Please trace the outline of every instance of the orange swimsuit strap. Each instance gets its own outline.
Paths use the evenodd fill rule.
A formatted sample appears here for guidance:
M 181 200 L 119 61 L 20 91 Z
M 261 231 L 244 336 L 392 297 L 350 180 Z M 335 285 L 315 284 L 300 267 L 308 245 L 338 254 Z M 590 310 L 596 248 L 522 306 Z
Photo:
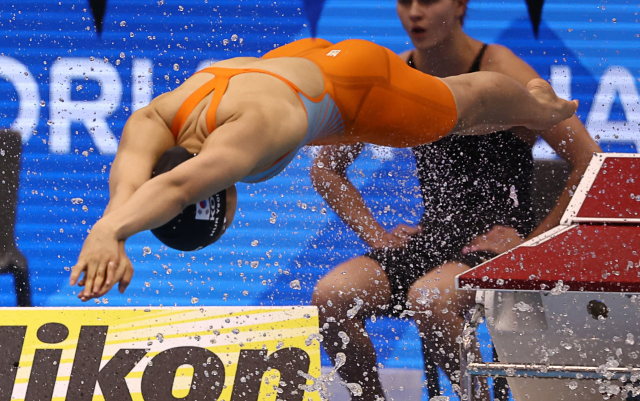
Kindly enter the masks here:
M 315 98 L 309 96 L 300 90 L 298 86 L 285 78 L 272 72 L 260 69 L 208 67 L 196 73 L 208 73 L 215 74 L 213 78 L 194 91 L 183 103 L 180 107 L 174 118 L 172 126 L 172 132 L 176 140 L 180 132 L 189 116 L 201 101 L 212 92 L 214 92 L 212 100 L 206 115 L 207 127 L 209 133 L 213 132 L 216 128 L 216 113 L 220 102 L 227 89 L 230 79 L 237 75 L 245 73 L 261 73 L 269 75 L 279 79 L 292 88 L 296 93 L 301 102 L 300 94 L 313 101 L 318 101 L 324 94 Z

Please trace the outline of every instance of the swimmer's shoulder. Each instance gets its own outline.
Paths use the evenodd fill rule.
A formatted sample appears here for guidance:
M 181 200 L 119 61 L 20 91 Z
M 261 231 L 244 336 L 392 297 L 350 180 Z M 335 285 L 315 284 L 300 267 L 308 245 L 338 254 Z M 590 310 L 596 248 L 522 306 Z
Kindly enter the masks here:
M 480 67 L 480 71 L 489 71 L 501 73 L 510 77 L 524 84 L 534 78 L 540 77 L 535 70 L 508 48 L 498 44 L 492 44 L 487 46 L 486 50 L 481 62 Z

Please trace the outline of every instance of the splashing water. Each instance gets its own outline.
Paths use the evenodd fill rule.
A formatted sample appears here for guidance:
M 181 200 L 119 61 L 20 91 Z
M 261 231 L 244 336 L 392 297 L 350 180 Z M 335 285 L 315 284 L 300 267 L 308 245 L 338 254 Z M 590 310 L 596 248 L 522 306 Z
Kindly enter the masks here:
M 318 333 L 313 333 L 309 335 L 305 341 L 305 345 L 307 346 L 311 346 L 314 339 L 321 343 L 324 339 L 323 335 L 322 335 Z
M 359 384 L 355 383 L 343 383 L 350 391 L 352 395 L 358 397 L 362 395 L 363 393 L 362 387 Z
M 346 349 L 348 344 L 349 344 L 350 340 L 349 336 L 345 333 L 345 332 L 341 331 L 338 334 L 339 338 L 340 337 L 343 344 L 341 348 Z
M 347 311 L 347 316 L 350 320 L 351 319 L 356 316 L 359 311 L 365 302 L 361 299 L 356 297 L 354 300 L 355 302 L 355 306 Z
M 569 286 L 564 284 L 562 280 L 559 280 L 556 284 L 556 286 L 549 292 L 553 295 L 559 295 L 565 293 L 569 290 Z
M 516 303 L 513 308 L 513 310 L 517 310 L 523 312 L 533 312 L 533 310 L 534 310 L 532 306 L 526 303 L 521 301 L 521 302 Z
M 295 290 L 301 290 L 301 285 L 299 280 L 294 280 L 289 283 L 290 288 L 291 288 Z

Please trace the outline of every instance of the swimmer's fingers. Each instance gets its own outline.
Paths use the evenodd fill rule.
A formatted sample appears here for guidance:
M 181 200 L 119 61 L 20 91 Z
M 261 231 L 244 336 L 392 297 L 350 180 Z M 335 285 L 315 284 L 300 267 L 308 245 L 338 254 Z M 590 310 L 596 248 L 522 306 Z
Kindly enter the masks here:
M 80 281 L 78 281 L 83 272 L 85 272 L 87 267 L 87 263 L 82 259 L 80 258 L 77 263 L 72 269 L 70 277 L 70 285 L 73 286 L 77 284 L 80 286 L 84 285 L 84 279 L 79 282 Z
M 94 284 L 98 271 L 103 273 L 106 269 L 106 264 L 109 262 L 98 259 L 98 260 L 92 259 L 88 264 L 85 276 L 85 287 L 83 291 L 79 294 L 79 298 L 83 301 L 87 301 L 93 297 L 94 289 Z
M 129 259 L 125 256 L 126 257 L 121 257 L 116 269 L 115 264 L 109 266 L 107 272 L 107 278 L 101 289 L 98 291 L 97 296 L 101 296 L 104 295 L 112 289 L 115 284 L 121 282 L 127 271 L 131 267 L 131 263 Z
M 106 264 L 102 263 L 100 264 L 95 277 L 92 291 L 92 295 L 96 296 L 101 290 L 104 284 L 106 284 L 109 279 L 109 274 L 113 275 L 118 265 L 115 261 L 108 261 Z

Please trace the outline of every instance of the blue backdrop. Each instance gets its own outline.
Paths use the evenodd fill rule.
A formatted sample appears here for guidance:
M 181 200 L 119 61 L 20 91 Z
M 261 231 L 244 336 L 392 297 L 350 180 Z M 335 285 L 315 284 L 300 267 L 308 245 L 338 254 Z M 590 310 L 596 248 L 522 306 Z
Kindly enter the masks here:
M 87 1 L 29 0 L 0 2 L 0 127 L 12 127 L 22 132 L 24 143 L 16 241 L 29 260 L 35 306 L 79 306 L 75 289 L 68 286 L 69 267 L 74 264 L 87 231 L 100 216 L 108 200 L 108 173 L 123 125 L 132 111 L 146 104 L 154 96 L 170 90 L 208 62 L 238 56 L 260 56 L 276 46 L 311 35 L 304 3 L 315 3 L 311 14 L 321 11 L 320 2 L 291 0 L 229 0 L 141 1 L 109 0 L 101 36 L 97 35 Z M 308 175 L 312 149 L 307 149 L 277 178 L 257 185 L 239 185 L 239 209 L 232 229 L 216 245 L 195 253 L 180 253 L 164 248 L 147 232 L 129 239 L 126 247 L 137 271 L 125 296 L 114 292 L 92 305 L 225 305 L 308 304 L 315 282 L 333 266 L 367 249 L 336 217 L 312 188 Z M 508 45 L 553 84 L 558 93 L 580 99 L 579 117 L 606 150 L 637 151 L 640 110 L 637 88 L 640 77 L 638 6 L 619 0 L 609 2 L 597 0 L 568 1 L 546 0 L 539 37 L 534 39 L 524 1 L 471 0 L 464 30 L 480 40 Z M 421 214 L 420 195 L 409 151 L 369 148 L 349 172 L 380 219 L 390 226 L 402 222 L 417 223 Z M 394 0 L 327 0 L 315 26 L 319 36 L 334 42 L 354 37 L 371 40 L 399 52 L 411 47 L 396 16 Z M 384 341 L 375 333 L 392 338 L 380 360 L 388 366 L 421 368 L 416 331 L 411 325 L 381 322 L 374 327 L 374 341 Z M 0 305 L 10 306 L 15 303 L 10 276 L 0 277 Z M 541 143 L 536 149 L 536 157 L 555 157 Z

